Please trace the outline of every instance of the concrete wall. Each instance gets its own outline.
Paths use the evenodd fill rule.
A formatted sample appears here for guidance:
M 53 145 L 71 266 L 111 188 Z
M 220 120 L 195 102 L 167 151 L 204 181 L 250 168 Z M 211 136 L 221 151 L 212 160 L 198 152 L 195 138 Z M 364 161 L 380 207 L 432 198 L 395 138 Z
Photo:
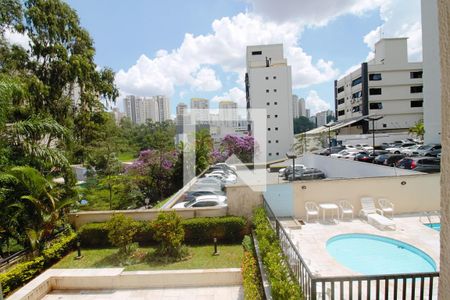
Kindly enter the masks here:
M 441 105 L 442 133 L 441 137 L 443 146 L 442 165 L 441 196 L 441 212 L 442 216 L 441 223 L 441 255 L 440 262 L 441 266 L 439 287 L 445 287 L 439 290 L 439 299 L 444 300 L 450 299 L 450 208 L 450 117 L 450 27 L 450 0 L 438 0 L 440 48 L 441 62 Z
M 248 218 L 252 216 L 253 209 L 258 206 L 262 205 L 263 199 L 261 192 L 256 192 L 249 187 L 245 185 L 235 185 L 226 187 L 226 191 L 228 207 L 228 215 L 242 216 Z
M 313 181 L 294 182 L 293 187 L 295 200 L 294 203 L 294 214 L 296 218 L 305 218 L 304 202 L 311 201 L 318 203 L 338 203 L 339 200 L 348 200 L 354 207 L 354 213 L 357 216 L 361 208 L 360 203 L 360 198 L 364 196 L 370 196 L 376 198 L 388 198 L 395 206 L 395 214 L 404 213 L 412 213 L 439 210 L 440 204 L 439 184 L 440 180 L 439 174 L 425 175 L 369 178 Z M 405 182 L 404 186 L 401 182 Z
M 267 202 L 270 206 L 272 210 L 277 216 L 282 217 L 287 217 L 293 215 L 293 198 L 294 200 L 293 193 L 293 188 L 292 184 L 288 183 L 283 183 L 285 184 L 268 185 L 265 194 L 264 192 L 264 197 Z
M 140 221 L 150 221 L 156 219 L 158 214 L 165 210 L 153 209 L 146 210 L 126 210 L 104 211 L 78 212 L 69 214 L 69 222 L 78 229 L 81 226 L 88 223 L 108 222 L 114 214 L 122 214 L 135 220 Z M 214 207 L 210 208 L 204 207 L 206 208 L 190 208 L 173 210 L 184 219 L 199 217 L 218 217 L 227 215 L 227 207 Z
M 323 171 L 328 178 L 353 178 L 372 177 L 389 176 L 422 174 L 418 172 L 396 168 L 373 164 L 344 159 L 334 158 L 311 154 L 307 154 L 295 160 L 299 163 L 309 167 L 317 168 Z

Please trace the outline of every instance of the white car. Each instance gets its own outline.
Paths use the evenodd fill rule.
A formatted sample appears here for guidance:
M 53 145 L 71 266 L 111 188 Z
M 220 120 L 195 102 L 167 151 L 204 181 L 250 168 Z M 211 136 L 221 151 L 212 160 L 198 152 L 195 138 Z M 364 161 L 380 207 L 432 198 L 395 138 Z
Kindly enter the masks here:
M 330 157 L 335 158 L 344 158 L 350 154 L 353 153 L 358 153 L 359 151 L 359 150 L 355 148 L 353 149 L 346 149 L 341 151 L 337 153 L 331 154 Z
M 387 148 L 385 150 L 389 151 L 389 152 L 394 154 L 398 154 L 402 153 L 402 150 L 409 147 L 417 145 L 414 143 L 405 143 L 401 145 L 400 146 Z
M 279 177 L 283 177 L 285 172 L 286 168 L 282 168 L 280 169 L 279 169 L 278 173 Z
M 236 182 L 237 178 L 235 175 L 231 174 L 229 175 L 223 174 L 219 172 L 214 172 L 206 174 L 205 173 L 205 177 L 208 178 L 216 178 L 220 180 L 224 183 L 229 184 L 227 183 L 231 183 L 231 184 Z
M 176 209 L 187 208 L 208 207 L 222 207 L 227 206 L 227 198 L 226 196 L 214 195 L 206 195 L 204 196 L 200 196 L 193 199 L 189 201 L 182 202 L 175 204 L 172 208 Z
M 413 146 L 402 148 L 404 149 L 400 149 L 400 153 L 404 154 L 408 156 L 413 156 L 417 154 L 418 153 L 417 151 L 420 146 L 421 145 L 413 145 Z

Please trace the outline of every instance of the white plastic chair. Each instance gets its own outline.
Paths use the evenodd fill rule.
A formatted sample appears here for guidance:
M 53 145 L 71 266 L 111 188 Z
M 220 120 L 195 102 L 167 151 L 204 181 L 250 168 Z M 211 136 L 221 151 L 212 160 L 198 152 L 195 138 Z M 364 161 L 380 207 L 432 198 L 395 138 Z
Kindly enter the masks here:
M 361 197 L 360 202 L 361 202 L 361 206 L 362 208 L 360 212 L 360 216 L 362 216 L 366 218 L 370 214 L 374 214 L 378 213 L 381 215 L 383 215 L 383 211 L 375 207 L 375 202 L 373 197 Z
M 351 205 L 348 201 L 344 200 L 340 200 L 339 203 L 340 210 L 341 214 L 341 219 L 344 219 L 344 215 L 346 214 L 350 214 L 352 219 L 353 219 L 353 205 Z
M 380 207 L 383 212 L 383 216 L 385 212 L 386 213 L 390 213 L 392 219 L 393 217 L 394 209 L 394 205 L 392 202 L 385 198 L 379 198 L 378 201 L 378 203 Z
M 309 216 L 316 216 L 317 220 L 319 216 L 319 208 L 316 203 L 312 202 L 306 202 L 305 205 L 306 214 L 307 222 L 309 221 Z

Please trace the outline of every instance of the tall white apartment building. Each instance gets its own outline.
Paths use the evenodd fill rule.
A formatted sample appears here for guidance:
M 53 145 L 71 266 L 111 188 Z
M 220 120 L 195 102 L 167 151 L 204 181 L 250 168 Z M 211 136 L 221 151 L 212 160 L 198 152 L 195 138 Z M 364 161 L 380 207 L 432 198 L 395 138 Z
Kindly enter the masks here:
M 144 97 L 139 97 L 132 95 L 127 95 L 124 100 L 125 112 L 126 116 L 130 118 L 133 123 L 138 124 L 144 124 L 147 120 L 151 120 L 155 122 L 162 122 L 170 119 L 170 105 L 169 100 L 166 96 Z
M 176 106 L 176 125 L 180 126 L 184 124 L 188 123 L 188 114 L 187 116 L 188 111 L 188 107 L 185 103 L 181 102 Z
M 233 127 L 237 126 L 238 115 L 237 110 L 237 103 L 233 101 L 225 100 L 219 102 L 219 120 L 223 126 Z
M 284 57 L 282 44 L 267 45 L 248 46 L 246 56 L 247 73 L 246 74 L 246 87 L 247 109 L 266 109 L 267 113 L 267 143 L 266 147 L 267 155 L 267 161 L 270 161 L 286 157 L 286 153 L 291 151 L 293 143 L 292 89 L 291 68 Z M 253 124 L 250 124 L 249 132 L 253 135 Z
M 383 38 L 375 44 L 375 56 L 373 60 L 362 63 L 361 67 L 335 82 L 335 113 L 338 121 L 348 120 L 369 115 L 383 115 L 382 119 L 375 121 L 375 130 L 379 132 L 398 131 L 406 131 L 416 123 L 423 118 L 423 95 L 422 62 L 408 62 L 407 43 L 407 38 Z M 372 130 L 372 125 L 362 121 L 362 132 L 367 133 Z
M 192 117 L 194 121 L 195 119 L 197 124 L 207 124 L 209 120 L 209 101 L 208 99 L 200 98 L 191 98 L 191 103 Z
M 317 127 L 323 126 L 323 125 L 327 124 L 327 118 L 329 114 L 329 111 L 327 110 L 325 111 L 323 111 L 316 113 L 316 123 Z
M 301 116 L 306 116 L 306 111 L 305 102 L 304 98 L 298 98 L 297 94 L 292 96 L 293 106 L 293 118 L 298 118 Z

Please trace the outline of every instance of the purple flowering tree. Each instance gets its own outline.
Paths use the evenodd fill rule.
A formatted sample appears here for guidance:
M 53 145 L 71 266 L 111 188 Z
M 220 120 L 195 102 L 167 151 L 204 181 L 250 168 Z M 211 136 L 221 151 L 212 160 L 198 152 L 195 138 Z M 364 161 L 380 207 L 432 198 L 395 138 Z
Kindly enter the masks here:
M 173 190 L 174 168 L 179 158 L 179 153 L 175 150 L 164 152 L 159 150 L 149 149 L 141 151 L 138 159 L 133 162 L 133 164 L 126 168 L 126 172 L 130 174 L 137 175 L 141 178 L 140 186 L 142 191 L 150 198 L 151 202 L 155 202 L 162 199 L 170 194 Z
M 222 162 L 234 154 L 244 163 L 249 163 L 253 162 L 253 156 L 255 151 L 257 151 L 258 147 L 253 137 L 249 136 L 226 135 L 223 139 L 218 149 L 216 149 L 212 152 L 212 156 L 216 162 Z

